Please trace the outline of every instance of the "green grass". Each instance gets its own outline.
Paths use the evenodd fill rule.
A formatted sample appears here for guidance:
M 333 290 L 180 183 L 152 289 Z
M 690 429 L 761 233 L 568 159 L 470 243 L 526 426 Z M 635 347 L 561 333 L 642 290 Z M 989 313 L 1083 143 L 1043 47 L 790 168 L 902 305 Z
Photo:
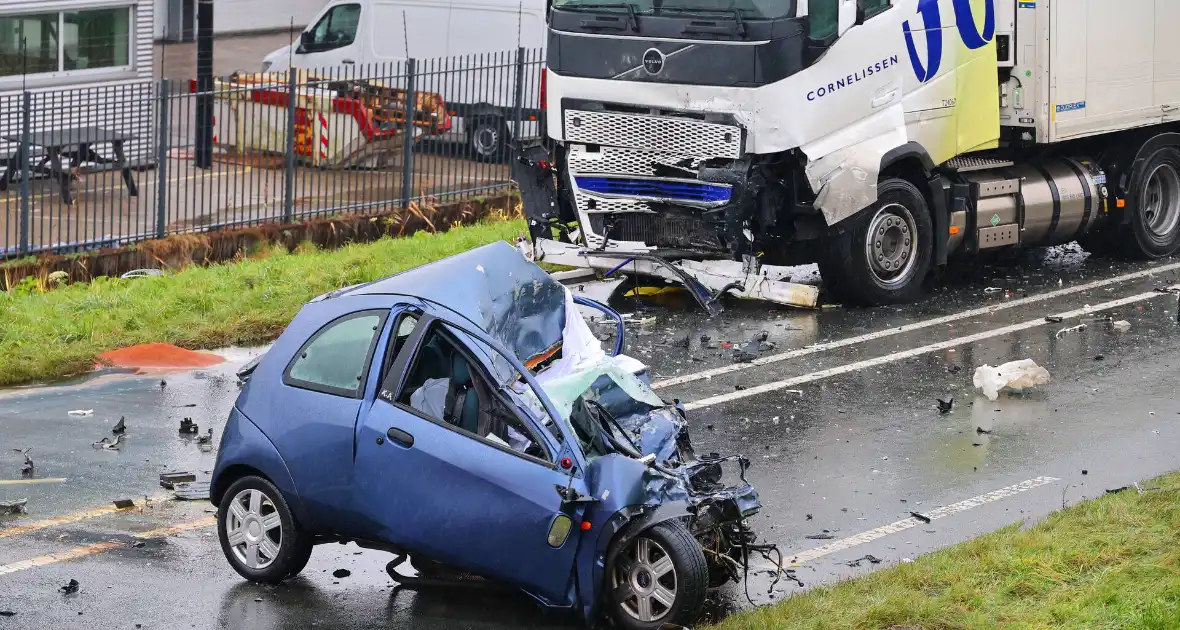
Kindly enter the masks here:
M 1142 485 L 1163 488 L 1140 495 L 1133 489 L 1060 511 L 1026 532 L 1015 525 L 974 540 L 865 577 L 793 597 L 777 605 L 734 616 L 719 625 L 719 630 L 779 629 L 900 629 L 944 630 L 1010 628 L 1031 629 L 1113 629 L 1180 630 L 1180 474 L 1173 474 Z
M 159 342 L 195 349 L 264 343 L 278 336 L 306 301 L 330 290 L 375 279 L 498 240 L 511 240 L 525 230 L 523 221 L 505 221 L 458 228 L 439 234 L 420 233 L 410 238 L 389 239 L 324 252 L 306 244 L 290 255 L 280 248 L 262 252 L 259 258 L 205 267 L 193 267 L 163 277 L 128 280 L 104 278 L 43 293 L 23 291 L 0 292 L 0 386 L 47 381 L 91 370 L 100 353 L 130 345 Z

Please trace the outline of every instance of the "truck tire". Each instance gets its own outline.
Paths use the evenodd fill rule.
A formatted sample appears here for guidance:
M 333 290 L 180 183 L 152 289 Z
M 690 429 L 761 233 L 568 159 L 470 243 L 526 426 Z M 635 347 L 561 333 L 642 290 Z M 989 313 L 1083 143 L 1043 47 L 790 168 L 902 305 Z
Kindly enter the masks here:
M 1126 256 L 1142 259 L 1155 259 L 1174 255 L 1180 247 L 1180 148 L 1171 144 L 1161 147 L 1133 173 L 1129 207 L 1129 225 L 1124 225 L 1121 241 Z
M 909 181 L 893 178 L 882 181 L 878 187 L 878 201 L 867 210 L 833 228 L 820 259 L 820 269 L 826 288 L 842 301 L 852 305 L 875 306 L 912 302 L 921 296 L 924 282 L 931 267 L 933 252 L 933 226 L 927 202 L 919 189 Z
M 482 162 L 493 163 L 503 162 L 508 154 L 509 140 L 509 131 L 502 117 L 492 114 L 484 114 L 473 117 L 467 135 L 467 146 L 472 159 Z
M 655 630 L 666 627 L 692 627 L 700 617 L 710 579 L 707 562 L 702 548 L 683 523 L 676 521 L 664 521 L 643 532 L 626 543 L 626 548 L 611 552 L 612 557 L 602 595 L 605 599 L 606 609 L 618 625 L 627 630 Z

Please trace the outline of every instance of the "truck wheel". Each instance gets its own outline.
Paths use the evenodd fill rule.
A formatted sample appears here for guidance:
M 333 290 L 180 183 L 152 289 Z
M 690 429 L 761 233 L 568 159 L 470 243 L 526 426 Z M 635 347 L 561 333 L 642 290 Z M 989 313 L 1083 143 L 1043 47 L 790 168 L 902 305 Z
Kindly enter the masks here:
M 921 295 L 923 283 L 930 269 L 933 250 L 933 228 L 927 202 L 915 185 L 903 179 L 887 179 L 878 185 L 878 202 L 859 215 L 836 227 L 820 260 L 820 267 L 825 286 L 844 302 L 872 306 L 913 302 Z
M 1164 146 L 1143 163 L 1143 168 L 1135 174 L 1132 192 L 1130 224 L 1122 237 L 1126 255 L 1137 258 L 1154 259 L 1173 255 L 1180 247 L 1180 148 L 1173 146 Z
M 275 584 L 295 575 L 305 567 L 310 557 L 313 547 L 311 537 L 302 531 L 278 489 L 267 480 L 256 476 L 246 476 L 234 482 L 227 491 L 218 511 L 218 533 L 222 549 L 231 566 L 246 579 L 255 582 Z
M 667 626 L 692 626 L 701 614 L 709 581 L 708 567 L 702 548 L 680 521 L 667 521 L 658 524 L 628 542 L 626 548 L 619 549 L 608 568 L 607 588 L 604 594 L 610 614 L 619 625 L 628 630 L 654 630 Z
M 468 148 L 473 158 L 482 162 L 498 163 L 503 161 L 508 154 L 508 129 L 500 116 L 484 115 L 474 119 L 467 135 L 468 141 Z

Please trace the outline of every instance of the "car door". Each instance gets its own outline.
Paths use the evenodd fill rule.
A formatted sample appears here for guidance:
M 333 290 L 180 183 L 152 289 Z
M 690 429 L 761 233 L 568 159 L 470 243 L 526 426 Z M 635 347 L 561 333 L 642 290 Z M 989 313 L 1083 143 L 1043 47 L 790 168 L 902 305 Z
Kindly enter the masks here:
M 425 317 L 394 364 L 358 433 L 355 480 L 356 496 L 377 537 L 411 553 L 518 586 L 552 605 L 572 604 L 572 572 L 578 534 L 578 513 L 565 506 L 559 489 L 571 487 L 584 494 L 584 484 L 555 461 L 577 470 L 569 451 L 527 413 L 509 404 L 497 406 L 487 366 L 459 340 L 466 338 L 462 331 L 432 317 Z M 487 429 L 504 421 L 512 430 Z M 520 363 L 501 353 L 498 360 Z M 473 406 L 480 421 L 470 422 Z

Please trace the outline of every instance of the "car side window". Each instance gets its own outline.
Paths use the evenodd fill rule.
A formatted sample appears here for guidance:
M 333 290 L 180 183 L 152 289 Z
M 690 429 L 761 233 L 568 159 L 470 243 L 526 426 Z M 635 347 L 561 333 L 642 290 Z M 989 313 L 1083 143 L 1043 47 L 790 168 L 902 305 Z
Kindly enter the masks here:
M 386 311 L 367 311 L 352 314 L 336 320 L 321 329 L 303 346 L 290 363 L 284 375 L 284 383 L 290 386 L 340 396 L 357 398 L 361 393 L 376 344 L 387 315 Z
M 838 34 L 839 24 L 839 0 L 810 0 L 808 7 L 808 18 L 809 38 L 816 41 L 826 42 Z
M 312 31 L 313 37 L 311 43 L 317 51 L 324 51 L 350 45 L 355 41 L 360 19 L 361 5 L 357 4 L 344 4 L 333 7 L 317 24 Z
M 866 20 L 872 18 L 890 8 L 891 4 L 891 0 L 858 0 L 858 6 L 862 20 Z
M 411 362 L 408 374 L 396 399 L 396 404 L 423 417 L 496 447 L 550 463 L 552 459 L 545 445 L 519 417 L 515 409 L 505 402 L 504 395 L 495 388 L 482 369 L 441 326 L 437 325 L 428 331 Z

